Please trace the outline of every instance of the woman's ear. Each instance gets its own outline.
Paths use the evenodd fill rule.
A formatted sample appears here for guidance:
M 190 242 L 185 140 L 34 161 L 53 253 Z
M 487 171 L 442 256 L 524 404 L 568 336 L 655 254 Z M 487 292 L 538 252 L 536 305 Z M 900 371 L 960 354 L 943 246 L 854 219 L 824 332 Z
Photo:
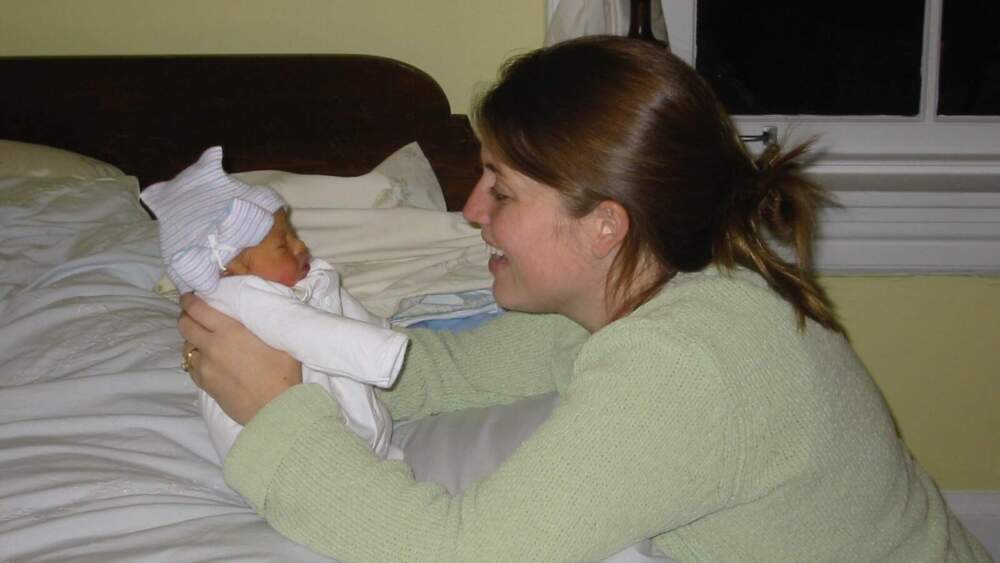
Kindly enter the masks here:
M 628 213 L 620 204 L 612 200 L 603 200 L 588 216 L 592 252 L 595 258 L 602 259 L 614 253 L 621 244 L 628 232 L 630 225 Z

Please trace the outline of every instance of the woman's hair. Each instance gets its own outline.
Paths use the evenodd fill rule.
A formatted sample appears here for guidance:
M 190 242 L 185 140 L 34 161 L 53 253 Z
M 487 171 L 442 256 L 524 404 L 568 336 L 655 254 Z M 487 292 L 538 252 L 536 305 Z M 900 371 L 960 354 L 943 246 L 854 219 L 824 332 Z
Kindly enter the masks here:
M 502 69 L 499 81 L 478 101 L 473 116 L 480 136 L 496 157 L 516 170 L 559 191 L 570 214 L 581 218 L 606 199 L 619 203 L 627 212 L 631 225 L 609 273 L 606 302 L 620 305 L 611 318 L 623 317 L 657 293 L 676 272 L 694 272 L 714 263 L 727 270 L 739 265 L 757 272 L 793 306 L 803 327 L 806 316 L 833 330 L 843 332 L 811 270 L 811 248 L 817 208 L 825 199 L 824 191 L 798 173 L 807 143 L 783 154 L 777 146 L 769 146 L 756 160 L 749 155 L 729 117 L 710 88 L 690 66 L 661 48 L 647 42 L 613 37 L 587 37 L 540 49 L 510 60 Z M 768 237 L 795 247 L 797 263 L 787 263 L 768 245 Z M 656 273 L 652 282 L 636 288 L 639 271 Z

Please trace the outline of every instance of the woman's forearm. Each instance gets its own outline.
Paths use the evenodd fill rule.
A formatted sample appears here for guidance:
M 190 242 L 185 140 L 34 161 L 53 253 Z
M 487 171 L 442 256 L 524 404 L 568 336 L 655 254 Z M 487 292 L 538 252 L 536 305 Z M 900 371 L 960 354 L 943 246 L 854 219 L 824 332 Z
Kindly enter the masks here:
M 404 366 L 397 383 L 391 390 L 382 392 L 380 396 L 396 420 L 419 418 L 431 414 L 505 403 L 554 390 L 554 369 L 569 369 L 570 365 L 553 366 L 553 348 L 567 341 L 584 341 L 587 332 L 564 317 L 553 315 L 534 315 L 508 313 L 475 330 L 458 333 L 420 329 L 404 331 L 411 339 Z

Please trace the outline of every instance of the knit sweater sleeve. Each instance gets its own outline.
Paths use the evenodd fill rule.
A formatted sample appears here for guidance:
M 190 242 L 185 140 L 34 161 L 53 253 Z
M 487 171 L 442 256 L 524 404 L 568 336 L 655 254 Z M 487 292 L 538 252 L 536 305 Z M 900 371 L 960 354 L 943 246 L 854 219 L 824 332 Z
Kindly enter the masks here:
M 587 335 L 586 330 L 563 316 L 514 313 L 507 313 L 475 330 L 457 333 L 420 329 L 404 331 L 411 341 L 402 370 L 395 386 L 389 391 L 379 391 L 379 397 L 388 408 L 394 420 L 419 418 L 430 414 L 505 403 L 554 390 L 556 381 L 571 369 L 572 355 Z
M 662 329 L 634 323 L 626 330 L 605 330 L 589 339 L 576 360 L 573 378 L 549 420 L 493 474 L 452 497 L 440 485 L 414 482 L 405 463 L 379 460 L 339 422 L 337 404 L 316 386 L 298 386 L 285 392 L 260 412 L 244 430 L 225 463 L 226 480 L 279 532 L 320 552 L 345 561 L 551 561 L 600 559 L 634 542 L 686 524 L 727 503 L 737 469 L 732 452 L 739 451 L 736 427 L 727 415 L 730 409 L 712 360 L 693 345 L 680 341 Z

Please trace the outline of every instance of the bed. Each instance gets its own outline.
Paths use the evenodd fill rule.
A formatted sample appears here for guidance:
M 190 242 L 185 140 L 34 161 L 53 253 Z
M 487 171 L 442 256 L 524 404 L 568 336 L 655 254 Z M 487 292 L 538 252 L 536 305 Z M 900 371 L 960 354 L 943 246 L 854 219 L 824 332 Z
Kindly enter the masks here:
M 298 229 L 315 254 L 338 265 L 350 290 L 375 312 L 400 325 L 420 324 L 442 330 L 464 330 L 500 314 L 489 292 L 486 250 L 477 232 L 456 214 L 479 174 L 478 147 L 467 117 L 452 114 L 443 91 L 428 75 L 403 63 L 373 56 L 333 55 L 325 56 L 261 56 L 0 58 L 0 72 L 8 87 L 0 90 L 0 561 L 330 561 L 278 535 L 223 483 L 221 468 L 198 411 L 194 386 L 181 369 L 176 295 L 163 280 L 155 224 L 136 198 L 139 188 L 173 176 L 209 145 L 225 146 L 226 168 L 251 182 L 271 183 L 289 200 Z M 455 492 L 493 469 L 549 412 L 554 398 L 544 396 L 500 409 L 480 409 L 399 427 L 395 435 L 418 479 L 436 480 Z M 965 502 L 981 536 L 1000 524 L 972 498 Z M 664 561 L 641 543 L 613 557 L 613 561 Z
M 2 59 L 0 65 L 7 87 L 0 99 L 0 345 L 0 561 L 327 561 L 276 534 L 226 486 L 198 412 L 192 384 L 180 369 L 176 295 L 162 277 L 155 224 L 136 198 L 139 188 L 173 176 L 209 145 L 224 145 L 227 170 L 276 186 L 295 208 L 296 222 L 316 254 L 339 264 L 345 280 L 371 309 L 399 324 L 440 322 L 451 327 L 495 314 L 482 240 L 456 213 L 478 175 L 478 146 L 466 116 L 452 114 L 442 89 L 424 73 L 408 65 L 376 56 L 128 57 Z

